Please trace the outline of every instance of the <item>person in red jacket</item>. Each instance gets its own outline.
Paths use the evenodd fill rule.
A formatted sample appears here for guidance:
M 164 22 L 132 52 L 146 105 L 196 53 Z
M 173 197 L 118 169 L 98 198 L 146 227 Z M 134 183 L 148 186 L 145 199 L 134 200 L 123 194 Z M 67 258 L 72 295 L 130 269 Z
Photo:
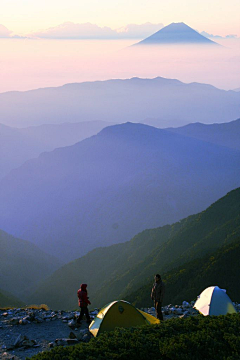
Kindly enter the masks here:
M 77 293 L 78 298 L 79 306 L 81 310 L 80 315 L 77 320 L 77 322 L 79 325 L 85 313 L 87 321 L 89 324 L 91 321 L 88 310 L 88 305 L 92 304 L 91 303 L 87 295 L 88 295 L 86 288 L 87 288 L 87 284 L 81 284 L 80 288 Z

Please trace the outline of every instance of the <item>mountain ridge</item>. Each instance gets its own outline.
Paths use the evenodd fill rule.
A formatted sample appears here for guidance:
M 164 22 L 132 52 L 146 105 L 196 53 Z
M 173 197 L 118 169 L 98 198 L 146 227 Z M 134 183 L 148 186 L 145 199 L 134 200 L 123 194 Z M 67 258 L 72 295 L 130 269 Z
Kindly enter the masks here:
M 173 222 L 201 210 L 228 191 L 240 185 L 240 151 L 209 143 L 145 125 L 127 123 L 103 129 L 99 134 L 68 147 L 56 149 L 50 153 L 45 152 L 36 159 L 30 160 L 19 168 L 11 171 L 0 183 L 0 227 L 16 236 L 32 241 L 53 254 L 71 259 L 85 253 L 94 247 L 107 245 L 128 240 L 137 233 L 142 230 Z M 67 245 L 66 238 L 71 245 Z
M 233 301 L 239 301 L 240 297 L 240 293 L 238 287 L 234 286 L 238 280 L 237 275 L 238 271 L 238 261 L 240 254 L 240 237 L 228 245 L 224 245 L 215 252 L 205 257 L 198 258 L 168 272 L 163 276 L 163 280 L 168 291 L 167 290 L 164 302 L 167 303 L 181 303 L 185 300 L 190 301 L 195 298 L 205 289 L 216 284 L 222 289 L 226 289 L 229 296 Z M 152 302 L 149 296 L 153 282 L 152 278 L 141 288 L 126 297 L 126 300 L 132 303 L 137 307 L 144 307 L 151 306 Z
M 222 122 L 239 117 L 239 108 L 240 96 L 239 92 L 220 90 L 210 85 L 192 84 L 186 84 L 177 80 L 157 77 L 153 79 L 146 79 L 136 78 L 119 80 L 119 79 L 63 85 L 62 87 L 46 88 L 24 92 L 4 93 L 0 94 L 0 112 L 1 122 L 8 126 L 23 127 L 48 123 L 59 123 L 68 122 L 71 118 L 71 122 L 88 121 L 94 121 L 98 120 L 119 123 L 129 120 L 133 122 L 141 122 L 148 118 L 160 118 L 159 127 L 167 122 L 168 126 L 180 126 L 195 121 L 199 121 L 205 123 Z M 181 85 L 181 91 L 178 90 Z M 174 108 L 172 105 L 174 100 Z
M 195 138 L 201 140 L 210 142 L 216 144 L 240 150 L 240 144 L 239 140 L 240 132 L 240 119 L 237 119 L 230 122 L 225 123 L 209 124 L 195 123 L 189 124 L 185 126 L 177 128 L 166 128 L 166 130 L 176 133 Z
M 98 133 L 105 126 L 112 125 L 109 123 L 99 121 L 91 122 L 68 123 L 58 124 L 46 124 L 24 128 L 15 128 L 0 124 L 0 151 L 1 155 L 0 162 L 0 178 L 1 178 L 13 169 L 18 167 L 28 160 L 39 156 L 42 152 L 49 151 L 59 147 L 69 146 L 86 138 Z
M 43 302 L 47 302 L 51 307 L 73 309 L 77 303 L 76 292 L 80 282 L 88 282 L 89 295 L 93 306 L 101 306 L 118 298 L 127 298 L 136 301 L 138 289 L 146 285 L 156 272 L 165 273 L 177 271 L 176 268 L 183 269 L 187 262 L 209 257 L 222 246 L 229 246 L 240 237 L 240 188 L 233 190 L 200 213 L 189 217 L 171 225 L 143 231 L 127 242 L 93 250 L 86 255 L 67 264 L 60 268 L 44 282 L 32 296 L 31 301 L 38 299 Z M 56 298 L 55 293 L 62 294 Z M 59 288 L 65 288 L 63 293 Z M 165 301 L 170 301 L 168 296 Z M 136 297 L 130 297 L 135 293 Z

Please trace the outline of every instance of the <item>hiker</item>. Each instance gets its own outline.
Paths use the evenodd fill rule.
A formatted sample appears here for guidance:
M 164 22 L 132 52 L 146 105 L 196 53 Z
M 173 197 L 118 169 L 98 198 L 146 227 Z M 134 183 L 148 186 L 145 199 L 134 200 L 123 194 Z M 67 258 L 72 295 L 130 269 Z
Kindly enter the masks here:
M 91 321 L 88 310 L 88 305 L 92 304 L 91 303 L 87 295 L 87 289 L 86 291 L 87 285 L 88 284 L 81 284 L 80 288 L 77 293 L 78 296 L 79 306 L 81 310 L 80 313 L 80 315 L 77 320 L 77 323 L 80 324 L 85 313 L 87 321 L 89 324 Z
M 154 300 L 154 306 L 156 310 L 157 317 L 159 320 L 163 320 L 163 317 L 161 309 L 164 295 L 165 290 L 165 286 L 161 279 L 161 275 L 157 274 L 155 276 L 155 282 L 153 285 L 151 293 L 151 299 Z

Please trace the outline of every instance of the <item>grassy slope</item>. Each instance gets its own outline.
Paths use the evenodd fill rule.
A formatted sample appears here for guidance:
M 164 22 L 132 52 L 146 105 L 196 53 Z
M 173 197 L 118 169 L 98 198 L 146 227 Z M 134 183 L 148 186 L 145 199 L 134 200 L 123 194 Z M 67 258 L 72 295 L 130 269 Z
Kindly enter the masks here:
M 147 279 L 157 272 L 164 273 L 195 259 L 203 257 L 216 251 L 222 246 L 231 243 L 240 236 L 240 189 L 236 189 L 225 196 L 200 214 L 193 216 L 171 226 L 145 231 L 126 243 L 104 248 L 96 249 L 85 256 L 61 268 L 43 283 L 31 300 L 33 303 L 37 299 L 41 302 L 47 303 L 52 308 L 73 308 L 77 307 L 76 292 L 80 282 L 89 282 L 89 294 L 93 306 L 100 306 L 118 298 L 125 298 L 145 284 Z
M 133 264 L 143 261 L 146 255 L 150 254 L 153 248 L 164 242 L 182 227 L 183 223 L 178 223 L 173 226 L 165 226 L 158 229 L 146 230 L 136 236 L 130 242 L 95 249 L 84 256 L 63 266 L 52 275 L 42 282 L 37 291 L 29 298 L 29 302 L 46 302 L 51 308 L 61 308 L 72 309 L 77 307 L 77 300 L 76 293 L 81 283 L 89 283 L 88 289 L 93 305 L 100 306 L 94 300 L 94 293 L 99 292 L 102 286 L 110 281 L 117 278 L 122 271 L 129 271 Z M 148 240 L 146 243 L 146 237 Z
M 155 249 L 154 253 L 147 257 L 141 265 L 138 264 L 135 270 L 137 274 L 136 278 L 131 278 L 130 274 L 123 275 L 121 279 L 121 283 L 128 279 L 127 285 L 121 294 L 121 297 L 126 297 L 130 293 L 138 288 L 140 283 L 138 280 L 140 277 L 145 280 L 156 272 L 164 273 L 193 259 L 200 258 L 215 251 L 220 247 L 233 241 L 240 235 L 240 189 L 231 192 L 198 215 L 191 223 L 187 223 L 178 233 L 157 249 Z

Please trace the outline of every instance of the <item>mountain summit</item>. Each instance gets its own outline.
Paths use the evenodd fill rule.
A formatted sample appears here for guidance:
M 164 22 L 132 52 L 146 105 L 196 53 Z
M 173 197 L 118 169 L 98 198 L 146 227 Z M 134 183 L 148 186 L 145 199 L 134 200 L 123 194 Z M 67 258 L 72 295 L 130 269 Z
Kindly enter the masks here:
M 148 45 L 169 44 L 193 44 L 218 45 L 217 43 L 210 40 L 200 34 L 184 23 L 183 22 L 179 23 L 172 23 L 145 39 L 134 45 Z
M 86 139 L 71 146 L 58 148 L 51 152 L 42 153 L 39 157 L 26 162 L 20 167 L 12 171 L 0 181 L 0 228 L 14 236 L 31 241 L 43 249 L 66 262 L 82 256 L 94 248 L 124 242 L 143 230 L 175 222 L 189 215 L 201 211 L 230 190 L 240 186 L 240 151 L 210 142 L 214 136 L 201 135 L 206 141 L 141 124 L 127 123 L 105 128 L 95 136 Z M 224 145 L 230 144 L 225 141 Z M 234 137 L 229 135 L 229 139 Z M 216 128 L 215 133 L 219 132 Z

